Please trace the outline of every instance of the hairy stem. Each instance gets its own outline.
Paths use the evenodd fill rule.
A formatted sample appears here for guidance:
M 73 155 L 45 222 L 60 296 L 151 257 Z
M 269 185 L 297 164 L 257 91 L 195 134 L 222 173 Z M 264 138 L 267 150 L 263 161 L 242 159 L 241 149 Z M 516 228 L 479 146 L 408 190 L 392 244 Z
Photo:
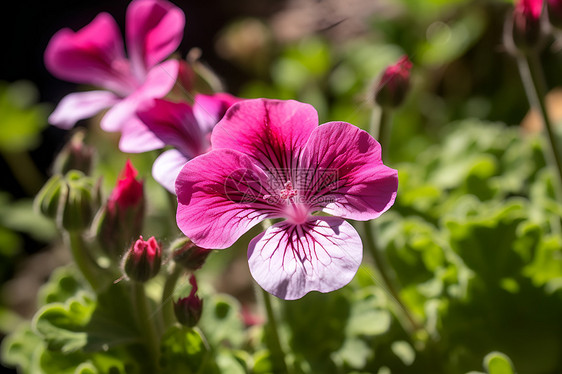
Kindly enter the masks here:
M 548 163 L 556 170 L 557 178 L 557 188 L 558 200 L 562 199 L 562 154 L 559 147 L 554 130 L 546 109 L 545 98 L 546 93 L 544 73 L 537 55 L 533 54 L 526 56 L 521 55 L 517 57 L 518 66 L 522 82 L 530 105 L 538 111 L 544 127 L 549 145 L 545 153 L 545 157 Z
M 267 318 L 267 323 L 266 328 L 268 349 L 270 349 L 274 366 L 274 372 L 284 373 L 288 373 L 287 365 L 286 365 L 284 352 L 282 348 L 276 318 L 272 306 L 270 294 L 263 290 L 262 291 L 262 299 L 266 310 Z
M 170 272 L 165 282 L 162 294 L 162 315 L 164 323 L 164 329 L 166 329 L 174 323 L 176 318 L 174 313 L 173 306 L 173 293 L 175 289 L 177 282 L 182 274 L 184 268 L 174 263 L 172 263 Z
M 149 372 L 158 373 L 159 364 L 158 364 L 160 347 L 159 346 L 160 339 L 155 328 L 155 320 L 153 322 L 149 301 L 146 295 L 144 283 L 136 282 L 132 282 L 132 298 L 139 331 L 143 334 L 144 342 L 147 352 L 149 355 L 152 368 Z
M 87 248 L 82 237 L 81 231 L 69 231 L 71 232 L 64 231 L 64 238 L 71 251 L 75 263 L 82 274 L 94 291 L 98 292 L 103 286 L 101 280 L 99 268 L 90 256 Z

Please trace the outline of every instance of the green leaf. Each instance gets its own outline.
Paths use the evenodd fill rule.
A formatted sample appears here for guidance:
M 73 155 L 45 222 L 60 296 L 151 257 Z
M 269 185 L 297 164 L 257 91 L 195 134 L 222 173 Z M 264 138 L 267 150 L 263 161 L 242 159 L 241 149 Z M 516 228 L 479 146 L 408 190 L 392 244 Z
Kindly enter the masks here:
M 36 359 L 42 350 L 43 350 L 44 344 L 40 336 L 33 332 L 29 323 L 23 323 L 11 334 L 5 337 L 1 346 L 1 361 L 8 366 L 17 367 L 23 374 L 34 374 L 38 373 L 37 369 L 37 361 Z
M 514 369 L 510 359 L 505 354 L 498 352 L 493 352 L 489 354 L 484 358 L 484 366 L 487 370 L 489 374 L 514 374 Z
M 38 144 L 40 132 L 47 124 L 47 116 L 50 108 L 44 104 L 36 104 L 38 95 L 37 90 L 32 83 L 25 81 L 20 81 L 10 84 L 4 82 L 0 82 L 0 112 L 2 115 L 0 118 L 0 150 L 10 152 L 24 151 L 30 149 Z
M 231 347 L 240 347 L 245 340 L 244 327 L 240 317 L 241 313 L 239 302 L 235 299 L 227 295 L 213 294 L 215 295 L 205 295 L 204 300 L 203 314 L 199 323 L 199 326 L 212 346 L 227 345 Z
M 210 353 L 206 347 L 200 334 L 195 330 L 183 327 L 173 326 L 163 335 L 161 342 L 161 358 L 160 363 L 163 374 L 175 374 L 180 373 L 184 374 L 197 373 L 213 373 L 218 371 L 210 355 Z
M 41 287 L 38 293 L 38 302 L 40 306 L 52 303 L 63 303 L 72 297 L 77 295 L 77 293 L 84 289 L 84 284 L 78 271 L 73 265 L 56 268 L 52 273 L 48 282 Z

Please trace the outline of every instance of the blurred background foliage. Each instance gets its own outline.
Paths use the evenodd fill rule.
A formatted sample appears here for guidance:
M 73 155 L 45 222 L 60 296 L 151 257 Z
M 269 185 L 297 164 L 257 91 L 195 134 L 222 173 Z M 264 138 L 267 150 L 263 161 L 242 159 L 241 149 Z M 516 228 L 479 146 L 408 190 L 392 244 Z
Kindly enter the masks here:
M 193 47 L 201 49 L 201 60 L 219 76 L 226 91 L 242 97 L 264 97 L 301 100 L 317 107 L 321 122 L 339 120 L 368 129 L 373 108 L 374 82 L 383 69 L 406 53 L 414 63 L 411 91 L 403 107 L 395 112 L 386 163 L 399 170 L 400 185 L 395 206 L 377 221 L 378 240 L 403 303 L 420 326 L 410 326 L 390 292 L 382 287 L 368 255 L 351 285 L 330 294 L 311 293 L 299 301 L 274 303 L 282 318 L 282 340 L 290 352 L 288 360 L 296 373 L 480 373 L 562 373 L 562 226 L 562 206 L 555 199 L 552 172 L 545 167 L 539 121 L 529 111 L 515 62 L 502 45 L 503 22 L 513 3 L 505 0 L 351 0 L 217 1 L 175 1 L 187 14 L 187 28 L 181 52 L 184 57 Z M 82 294 L 73 270 L 57 270 L 36 297 L 38 288 L 55 268 L 68 262 L 52 223 L 33 212 L 31 200 L 47 177 L 55 154 L 71 134 L 46 125 L 49 110 L 72 86 L 48 76 L 42 65 L 42 54 L 50 36 L 61 27 L 81 27 L 100 11 L 110 11 L 123 26 L 125 2 L 50 2 L 24 9 L 26 1 L 18 3 L 22 20 L 9 43 L 13 68 L 4 70 L 0 91 L 0 147 L 3 189 L 0 193 L 0 279 L 3 283 L 0 311 L 0 329 L 5 334 L 18 330 L 2 346 L 3 361 L 28 373 L 90 372 L 135 373 L 134 357 L 115 356 L 98 351 L 72 350 L 63 355 L 59 349 L 77 343 L 77 335 L 68 334 L 54 346 L 46 347 L 37 336 L 49 337 L 51 329 L 79 332 L 84 328 L 70 311 L 51 319 L 47 312 L 36 316 L 32 326 L 19 320 L 31 317 L 38 307 L 71 299 L 86 313 L 93 313 L 92 301 Z M 256 232 L 250 232 L 231 250 L 214 253 L 199 274 L 205 305 L 201 328 L 213 349 L 207 353 L 199 336 L 173 332 L 166 339 L 165 358 L 184 354 L 177 346 L 186 343 L 199 358 L 212 354 L 215 364 L 210 372 L 269 373 L 273 364 L 264 342 L 267 338 L 246 263 L 246 246 Z M 80 125 L 89 127 L 87 141 L 98 149 L 95 176 L 103 176 L 104 189 L 107 194 L 128 157 L 145 178 L 149 205 L 146 233 L 169 243 L 177 236 L 165 191 L 151 179 L 150 170 L 155 154 L 127 155 L 117 152 L 117 137 L 101 132 L 95 120 Z M 562 85 L 560 42 L 552 38 L 541 55 L 550 90 Z M 548 100 L 553 117 L 561 105 L 560 93 L 553 89 Z M 38 340 L 36 352 L 26 352 L 24 341 Z M 171 372 L 195 370 L 189 367 L 169 367 Z

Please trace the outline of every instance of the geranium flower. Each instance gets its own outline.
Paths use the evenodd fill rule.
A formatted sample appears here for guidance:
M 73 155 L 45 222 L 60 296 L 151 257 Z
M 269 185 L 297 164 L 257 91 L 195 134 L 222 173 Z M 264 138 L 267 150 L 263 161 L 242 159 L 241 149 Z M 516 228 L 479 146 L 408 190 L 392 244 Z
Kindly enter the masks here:
M 107 131 L 120 131 L 126 126 L 144 126 L 134 115 L 138 105 L 147 99 L 164 97 L 174 85 L 177 77 L 179 65 L 178 61 L 171 60 L 163 62 L 178 46 L 182 38 L 185 22 L 185 16 L 181 10 L 166 0 L 134 0 L 129 5 L 126 16 L 126 39 L 129 58 L 125 56 L 122 38 L 115 20 L 108 13 L 101 13 L 88 25 L 76 32 L 69 29 L 62 29 L 53 36 L 48 45 L 45 54 L 45 63 L 48 70 L 58 78 L 76 83 L 92 85 L 104 89 L 70 94 L 63 98 L 49 118 L 50 123 L 61 128 L 70 128 L 79 120 L 93 116 L 101 110 L 112 107 L 101 120 L 101 127 Z M 146 136 L 151 137 L 148 131 Z
M 210 150 L 210 135 L 213 128 L 223 116 L 229 107 L 240 99 L 225 93 L 210 95 L 196 94 L 193 106 L 184 102 L 172 102 L 167 100 L 155 99 L 150 106 L 137 112 L 138 117 L 142 120 L 146 127 L 155 137 L 150 138 L 142 135 L 144 129 L 140 127 L 130 127 L 124 130 L 121 142 L 121 149 L 128 152 L 140 152 L 157 149 L 167 146 L 172 146 L 173 148 L 162 153 L 154 162 L 152 172 L 154 179 L 171 192 L 175 194 L 175 180 L 181 169 L 189 160 Z
M 357 231 L 343 219 L 368 220 L 377 218 L 394 203 L 398 184 L 397 171 L 382 164 L 380 144 L 366 132 L 346 122 L 331 122 L 318 126 L 318 114 L 312 106 L 294 101 L 257 99 L 242 101 L 233 105 L 214 129 L 211 138 L 212 150 L 186 163 L 175 182 L 178 199 L 177 223 L 180 229 L 199 247 L 214 249 L 227 248 L 252 227 L 265 219 L 282 220 L 273 224 L 251 241 L 248 250 L 249 268 L 254 278 L 261 287 L 276 296 L 285 299 L 297 299 L 312 291 L 329 292 L 340 288 L 349 283 L 357 271 L 362 259 L 362 243 Z M 314 215 L 315 212 L 323 212 L 333 216 Z

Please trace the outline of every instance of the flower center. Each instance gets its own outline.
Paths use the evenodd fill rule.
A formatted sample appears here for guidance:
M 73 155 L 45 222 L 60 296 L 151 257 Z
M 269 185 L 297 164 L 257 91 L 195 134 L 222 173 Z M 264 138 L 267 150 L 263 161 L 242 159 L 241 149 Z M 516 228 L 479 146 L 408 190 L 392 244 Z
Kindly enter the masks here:
M 305 223 L 309 215 L 310 211 L 307 205 L 298 200 L 298 190 L 294 189 L 291 181 L 284 182 L 284 188 L 279 191 L 277 196 L 268 195 L 264 195 L 264 199 L 273 203 L 282 204 L 284 205 L 283 214 L 292 224 L 300 224 Z

